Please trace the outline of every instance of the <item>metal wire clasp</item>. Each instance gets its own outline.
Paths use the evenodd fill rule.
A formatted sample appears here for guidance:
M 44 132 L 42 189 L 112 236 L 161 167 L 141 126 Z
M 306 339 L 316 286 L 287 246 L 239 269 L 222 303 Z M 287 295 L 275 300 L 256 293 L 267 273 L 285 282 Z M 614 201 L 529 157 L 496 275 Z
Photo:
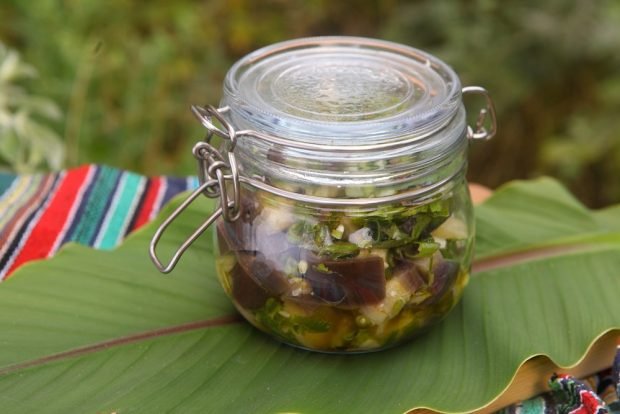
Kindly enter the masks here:
M 471 94 L 483 95 L 486 100 L 486 106 L 479 111 L 478 117 L 474 128 L 468 125 L 467 128 L 467 138 L 477 140 L 488 140 L 494 137 L 497 131 L 497 122 L 494 104 L 488 92 L 485 88 L 477 86 L 470 86 L 462 88 L 462 95 Z M 489 124 L 489 129 L 484 125 Z
M 149 250 L 150 256 L 156 267 L 163 273 L 168 273 L 173 270 L 183 253 L 215 220 L 221 216 L 227 221 L 231 222 L 237 220 L 241 214 L 239 171 L 234 153 L 237 135 L 235 130 L 222 115 L 228 108 L 218 109 L 210 105 L 204 107 L 192 106 L 193 113 L 207 130 L 207 134 L 204 140 L 196 143 L 192 150 L 193 154 L 197 161 L 200 186 L 160 225 L 151 241 Z M 166 229 L 201 193 L 209 198 L 220 198 L 219 207 L 204 221 L 202 225 L 191 234 L 175 252 L 169 263 L 164 266 L 157 256 L 156 249 L 158 243 Z M 225 157 L 210 142 L 214 134 L 229 141 L 228 150 Z M 212 123 L 214 117 L 223 128 L 219 128 Z

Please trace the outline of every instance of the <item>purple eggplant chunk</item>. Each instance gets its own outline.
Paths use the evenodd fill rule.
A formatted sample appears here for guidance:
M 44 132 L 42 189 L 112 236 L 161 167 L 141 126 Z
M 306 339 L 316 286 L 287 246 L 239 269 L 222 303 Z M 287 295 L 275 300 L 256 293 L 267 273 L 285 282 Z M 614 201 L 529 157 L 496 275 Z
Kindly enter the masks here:
M 311 254 L 307 254 L 308 268 L 305 277 L 311 285 L 314 296 L 332 304 L 344 307 L 356 307 L 375 304 L 384 299 L 386 288 L 383 258 L 376 256 L 370 256 L 358 258 L 335 260 L 328 260 L 319 258 Z
M 305 277 L 309 282 L 312 288 L 313 295 L 329 303 L 337 305 L 343 303 L 347 294 L 344 287 L 344 279 L 342 275 L 334 272 L 325 272 L 317 270 L 314 266 L 311 266 L 306 273 Z
M 249 309 L 256 309 L 260 307 L 264 304 L 268 297 L 274 296 L 278 296 L 286 292 L 289 286 L 285 275 L 281 272 L 275 269 L 272 262 L 266 260 L 262 254 L 255 254 L 246 252 L 238 252 L 237 257 L 238 262 L 231 271 L 232 297 L 242 306 Z
M 285 274 L 278 270 L 273 262 L 269 260 L 260 252 L 254 253 L 242 252 L 238 252 L 237 257 L 239 262 L 242 267 L 254 282 L 266 290 L 272 295 L 277 296 L 282 294 L 288 290 L 289 286 L 288 280 Z
M 221 254 L 231 251 L 246 251 L 253 250 L 251 244 L 252 238 L 250 237 L 251 225 L 243 222 L 240 220 L 231 223 L 227 223 L 223 221 L 218 222 L 216 227 L 218 242 Z
M 238 262 L 231 271 L 232 297 L 244 308 L 252 310 L 257 309 L 263 306 L 269 296 L 268 292 L 254 281 L 243 267 Z
M 251 250 L 255 250 L 261 253 L 268 258 L 278 259 L 292 247 L 288 240 L 286 233 L 282 232 L 269 233 L 269 225 L 261 224 L 254 227 L 254 242 Z
M 415 265 L 414 261 L 403 259 L 398 262 L 394 269 L 393 274 L 393 278 L 397 278 L 404 282 L 404 284 L 410 292 L 415 292 L 422 288 L 426 283 L 424 279 Z
M 434 278 L 431 287 L 432 296 L 429 300 L 433 303 L 441 299 L 454 284 L 458 275 L 460 266 L 457 261 L 443 259 L 433 264 L 433 270 Z
M 275 258 L 279 257 L 291 247 L 286 233 L 279 231 L 274 232 L 270 226 L 258 220 L 250 223 L 240 219 L 233 222 L 227 223 L 222 221 L 217 223 L 217 234 L 221 252 L 223 254 L 229 251 L 254 251 L 259 252 L 269 258 Z
M 441 299 L 451 289 L 455 282 L 460 269 L 460 264 L 456 261 L 444 259 L 440 252 L 436 252 L 431 258 L 427 258 L 415 261 L 417 269 L 422 276 L 428 281 L 431 297 L 424 303 L 429 304 L 435 303 Z M 432 261 L 432 275 L 429 274 L 429 265 Z

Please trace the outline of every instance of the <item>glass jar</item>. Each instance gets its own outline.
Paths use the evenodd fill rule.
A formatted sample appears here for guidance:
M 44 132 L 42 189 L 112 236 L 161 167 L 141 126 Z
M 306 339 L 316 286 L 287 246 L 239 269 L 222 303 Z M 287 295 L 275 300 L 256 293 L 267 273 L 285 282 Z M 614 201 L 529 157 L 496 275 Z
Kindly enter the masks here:
M 238 61 L 227 73 L 221 107 L 192 107 L 193 112 L 208 130 L 207 138 L 195 145 L 193 152 L 198 161 L 201 186 L 163 223 L 151 242 L 151 256 L 161 272 L 170 272 L 184 250 L 213 222 L 217 241 L 216 268 L 221 284 L 241 314 L 253 325 L 290 345 L 326 352 L 365 352 L 383 349 L 412 338 L 443 318 L 458 301 L 469 278 L 474 232 L 472 206 L 465 177 L 468 139 L 488 139 L 496 132 L 493 104 L 482 87 L 463 88 L 451 67 L 425 52 L 386 41 L 346 37 L 322 37 L 283 42 L 256 51 Z M 199 194 L 220 198 L 219 206 L 178 251 L 166 267 L 155 256 L 156 243 L 167 226 Z M 462 98 L 463 92 L 479 93 L 487 99 L 474 128 L 468 127 Z M 213 135 L 220 137 L 219 149 L 212 141 Z

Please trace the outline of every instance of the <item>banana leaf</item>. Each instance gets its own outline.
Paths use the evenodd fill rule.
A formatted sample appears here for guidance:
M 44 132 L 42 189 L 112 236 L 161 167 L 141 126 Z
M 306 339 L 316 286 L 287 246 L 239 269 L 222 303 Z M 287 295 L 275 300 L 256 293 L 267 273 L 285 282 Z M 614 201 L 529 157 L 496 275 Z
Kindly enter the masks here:
M 585 208 L 553 179 L 507 184 L 477 209 L 477 254 L 473 276 L 461 302 L 442 323 L 414 341 L 384 352 L 359 355 L 328 355 L 308 352 L 279 344 L 240 319 L 215 278 L 211 237 L 204 235 L 192 246 L 170 277 L 159 274 L 148 258 L 147 247 L 158 221 L 134 235 L 115 251 L 105 252 L 71 244 L 52 259 L 25 265 L 0 287 L 0 411 L 10 413 L 157 413 L 161 412 L 254 413 L 400 413 L 421 407 L 441 412 L 468 412 L 485 406 L 505 390 L 524 361 L 545 354 L 558 366 L 569 367 L 579 362 L 598 338 L 620 328 L 620 210 L 617 206 L 596 213 Z M 198 201 L 170 228 L 160 246 L 165 257 L 204 219 L 212 207 L 207 200 Z M 167 216 L 180 201 L 176 199 L 162 215 Z

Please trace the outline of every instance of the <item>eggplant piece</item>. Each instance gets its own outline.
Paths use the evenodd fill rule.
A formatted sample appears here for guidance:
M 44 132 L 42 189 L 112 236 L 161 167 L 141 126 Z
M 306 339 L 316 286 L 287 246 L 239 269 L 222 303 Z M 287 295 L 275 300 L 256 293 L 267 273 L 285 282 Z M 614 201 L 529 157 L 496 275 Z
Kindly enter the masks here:
M 237 221 L 229 223 L 222 221 L 217 221 L 217 237 L 221 253 L 223 254 L 229 251 L 249 251 L 253 250 L 251 232 L 252 228 L 251 224 L 245 223 L 238 219 Z
M 331 304 L 339 304 L 343 303 L 347 295 L 344 286 L 344 280 L 341 274 L 330 271 L 326 272 L 321 270 L 317 270 L 314 266 L 311 266 L 306 273 L 305 277 L 311 285 L 313 295 Z
M 411 260 L 403 259 L 398 261 L 393 271 L 393 278 L 401 280 L 406 288 L 412 293 L 414 293 L 424 286 L 426 282 L 420 273 L 414 262 Z
M 270 232 L 268 226 L 262 223 L 254 226 L 254 233 L 252 238 L 251 249 L 259 252 L 268 258 L 275 259 L 279 259 L 285 253 L 293 248 L 289 242 L 286 233 L 282 232 Z
M 434 277 L 431 286 L 431 291 L 433 295 L 429 300 L 433 303 L 441 299 L 454 284 L 458 275 L 460 269 L 460 265 L 457 261 L 443 259 L 433 264 L 433 271 Z
M 286 233 L 280 232 L 270 232 L 269 227 L 262 223 L 253 224 L 238 220 L 231 223 L 220 221 L 217 225 L 217 235 L 221 253 L 224 254 L 230 251 L 256 251 L 261 253 L 268 258 L 274 258 L 278 257 L 290 249 L 290 244 L 288 241 Z
M 257 284 L 254 280 L 240 264 L 236 263 L 230 273 L 232 289 L 232 296 L 243 308 L 253 310 L 262 307 L 266 301 L 270 296 L 267 291 Z
M 278 296 L 282 294 L 288 290 L 289 286 L 286 276 L 281 272 L 275 269 L 273 263 L 269 261 L 261 254 L 255 254 L 247 252 L 238 252 L 237 257 L 237 263 L 230 272 L 231 276 L 232 294 L 233 298 L 243 307 L 249 309 L 256 309 L 261 307 L 269 297 Z
M 460 265 L 458 261 L 444 259 L 440 252 L 436 252 L 433 256 L 423 259 L 415 260 L 416 268 L 422 275 L 426 277 L 430 285 L 429 289 L 432 296 L 424 303 L 429 304 L 435 303 L 443 297 L 454 284 L 458 275 L 460 269 Z M 429 265 L 433 267 L 429 270 Z
M 285 274 L 278 270 L 273 262 L 269 260 L 261 253 L 238 252 L 237 256 L 240 264 L 249 276 L 254 280 L 256 284 L 268 291 L 272 296 L 279 296 L 288 290 L 289 286 L 288 279 Z
M 312 288 L 313 295 L 329 303 L 344 307 L 356 307 L 378 303 L 385 298 L 386 284 L 383 258 L 376 256 L 370 256 L 338 260 L 328 260 L 319 258 L 308 251 L 305 256 L 309 266 L 305 276 Z

